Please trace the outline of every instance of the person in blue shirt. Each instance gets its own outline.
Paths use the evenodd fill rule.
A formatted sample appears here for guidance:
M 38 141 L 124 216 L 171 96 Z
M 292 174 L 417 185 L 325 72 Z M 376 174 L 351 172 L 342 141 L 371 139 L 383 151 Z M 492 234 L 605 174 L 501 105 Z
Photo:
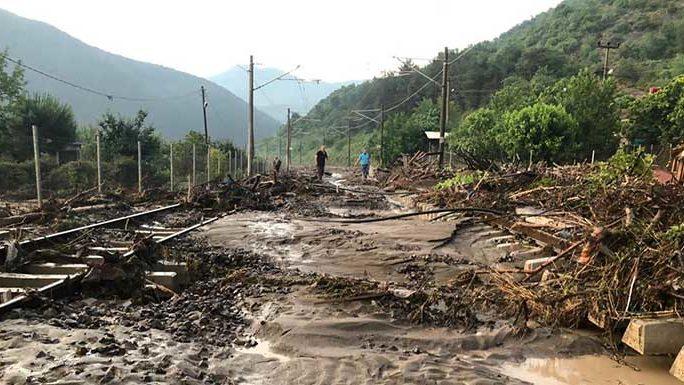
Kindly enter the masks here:
M 356 164 L 360 164 L 362 174 L 365 180 L 368 178 L 370 163 L 371 158 L 370 156 L 365 149 L 360 153 L 360 154 L 356 161 Z

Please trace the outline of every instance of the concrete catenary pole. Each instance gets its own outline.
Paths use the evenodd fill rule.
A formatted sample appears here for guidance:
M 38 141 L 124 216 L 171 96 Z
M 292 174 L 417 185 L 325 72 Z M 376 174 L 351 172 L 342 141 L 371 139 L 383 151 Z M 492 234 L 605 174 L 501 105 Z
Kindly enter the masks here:
M 208 104 L 206 100 L 205 87 L 201 86 L 202 105 L 203 113 L 203 117 L 205 136 L 205 143 L 209 144 L 208 131 L 207 116 L 206 111 Z
M 210 159 L 211 151 L 211 147 L 209 146 L 207 146 L 207 157 L 206 164 L 207 170 L 206 168 L 207 174 L 207 182 L 208 184 L 211 180 L 211 176 L 210 172 L 211 166 Z
M 34 152 L 34 160 L 35 174 L 36 190 L 38 205 L 41 210 L 43 206 L 41 186 L 40 156 L 39 150 L 38 139 L 38 129 L 36 125 L 32 125 L 33 148 Z
M 380 164 L 383 168 L 385 164 L 384 147 L 384 116 L 385 114 L 384 109 L 384 105 L 381 105 L 380 120 L 379 124 L 380 126 Z
M 254 96 L 253 98 L 254 90 L 254 64 L 253 57 L 254 56 L 250 55 L 249 70 L 249 80 L 248 89 L 249 93 L 248 98 L 248 131 L 247 162 L 247 173 L 250 177 L 252 174 L 252 163 L 254 155 Z
M 351 139 L 350 135 L 351 127 L 352 123 L 351 118 L 348 118 L 347 134 L 348 144 L 348 167 L 351 167 Z
M 446 46 L 444 50 L 444 55 L 442 79 L 442 86 L 440 124 L 439 151 L 439 168 L 443 169 L 444 159 L 445 135 L 447 122 L 448 96 L 449 95 L 448 88 L 448 75 L 449 57 L 448 59 L 449 52 Z
M 291 113 L 290 108 L 288 108 L 287 113 L 287 135 L 286 162 L 286 169 L 289 173 L 290 170 L 291 164 Z

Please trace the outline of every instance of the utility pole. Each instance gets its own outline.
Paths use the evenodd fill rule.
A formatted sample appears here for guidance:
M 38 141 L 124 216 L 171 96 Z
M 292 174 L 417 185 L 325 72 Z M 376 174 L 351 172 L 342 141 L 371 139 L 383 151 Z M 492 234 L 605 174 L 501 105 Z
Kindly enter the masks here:
M 192 146 L 192 185 L 195 186 L 196 186 L 196 144 L 193 143 Z
M 288 108 L 287 113 L 287 139 L 286 160 L 286 169 L 289 173 L 290 170 L 291 162 L 291 115 L 290 108 Z
M 138 139 L 137 143 L 138 163 L 138 189 L 139 193 L 142 193 L 142 157 L 141 159 L 142 153 L 141 147 L 141 143 Z
M 34 163 L 35 173 L 36 189 L 38 205 L 41 210 L 43 207 L 41 185 L 40 157 L 38 141 L 38 130 L 36 125 L 32 125 L 33 146 L 34 154 Z
M 609 57 L 609 53 L 611 49 L 618 49 L 621 43 L 617 42 L 606 41 L 598 40 L 598 47 L 605 50 L 604 62 L 603 67 L 603 78 L 604 82 L 607 78 L 608 72 Z
M 206 101 L 205 88 L 206 87 L 202 86 L 201 87 L 202 105 L 203 111 L 204 130 L 205 132 L 205 143 L 209 143 L 208 135 L 207 116 L 206 111 L 208 104 Z
M 253 57 L 254 56 L 250 55 L 249 71 L 249 80 L 248 89 L 249 93 L 248 98 L 248 137 L 247 160 L 247 172 L 248 176 L 252 176 L 252 163 L 254 155 L 254 94 L 254 66 Z
M 444 53 L 444 57 L 442 79 L 442 99 L 441 103 L 440 126 L 439 149 L 439 169 L 443 169 L 444 159 L 445 131 L 446 131 L 448 102 L 448 63 L 448 48 L 445 46 Z
M 174 179 L 173 160 L 173 143 L 170 143 L 170 154 L 169 158 L 170 164 L 170 191 L 174 191 Z
M 348 142 L 348 167 L 351 167 L 351 141 L 350 132 L 352 123 L 351 118 L 348 118 L 347 136 Z
M 380 126 L 380 163 L 383 168 L 385 164 L 384 151 L 384 105 L 385 104 L 381 105 L 380 120 L 379 124 Z
M 96 146 L 97 168 L 97 181 L 98 193 L 102 193 L 102 189 L 101 168 L 101 161 L 100 140 L 100 132 L 99 127 L 96 132 Z

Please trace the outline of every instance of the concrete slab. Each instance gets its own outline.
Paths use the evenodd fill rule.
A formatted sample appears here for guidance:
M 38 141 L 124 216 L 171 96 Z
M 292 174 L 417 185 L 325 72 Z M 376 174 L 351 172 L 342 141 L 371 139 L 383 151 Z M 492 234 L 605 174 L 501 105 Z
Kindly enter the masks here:
M 172 290 L 177 291 L 179 283 L 177 277 L 177 273 L 172 271 L 166 272 L 155 271 L 147 273 L 147 278 L 151 281 L 159 285 L 161 285 Z
M 669 371 L 670 374 L 679 380 L 684 382 L 684 347 L 679 352 L 674 362 Z
M 622 339 L 622 342 L 642 355 L 652 355 L 675 354 L 679 353 L 684 343 L 684 319 L 680 318 L 660 318 L 656 319 L 632 319 L 627 327 Z
M 45 263 L 39 264 L 31 264 L 24 267 L 24 272 L 30 274 L 66 274 L 68 275 L 75 274 L 86 271 L 90 267 L 86 264 L 67 264 Z
M 0 286 L 5 287 L 35 288 L 39 288 L 55 282 L 69 277 L 68 275 L 58 274 L 43 274 L 39 275 L 11 273 L 0 273 Z
M 548 262 L 550 260 L 554 258 L 552 257 L 546 257 L 542 258 L 530 259 L 524 262 L 524 271 L 529 272 L 534 271 L 541 266 Z
M 189 283 L 189 273 L 188 268 L 186 263 L 182 262 L 176 262 L 161 260 L 152 267 L 152 271 L 159 272 L 176 272 L 179 284 L 184 285 Z
M 104 257 L 97 255 L 89 255 L 84 258 L 84 262 L 89 266 L 99 266 L 104 265 L 105 261 Z
M 1 288 L 0 289 L 0 303 L 9 301 L 13 298 L 24 293 L 25 292 L 25 288 L 9 287 L 3 287 Z
M 550 250 L 541 247 L 538 247 L 525 250 L 520 250 L 511 252 L 511 257 L 518 259 L 527 259 L 539 257 L 545 254 L 548 255 Z

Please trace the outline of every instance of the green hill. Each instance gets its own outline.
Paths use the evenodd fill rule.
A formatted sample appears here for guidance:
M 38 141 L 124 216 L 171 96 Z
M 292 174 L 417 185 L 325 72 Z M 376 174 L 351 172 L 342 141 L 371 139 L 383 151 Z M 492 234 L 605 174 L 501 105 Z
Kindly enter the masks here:
M 244 101 L 217 84 L 202 78 L 161 66 L 137 61 L 109 53 L 86 44 L 47 24 L 22 18 L 0 9 L 0 50 L 7 49 L 10 57 L 20 59 L 26 64 L 68 81 L 110 94 L 131 97 L 138 100 L 109 99 L 64 84 L 31 71 L 24 71 L 28 90 L 32 92 L 49 93 L 72 106 L 77 119 L 82 124 L 92 124 L 105 112 L 110 111 L 132 116 L 141 108 L 149 112 L 149 120 L 163 135 L 174 138 L 180 138 L 190 129 L 203 131 L 202 106 L 200 92 L 200 85 L 206 86 L 209 101 L 208 116 L 210 135 L 217 138 L 233 139 L 238 145 L 245 142 L 247 107 Z M 255 117 L 257 136 L 272 135 L 280 123 L 258 110 Z
M 451 98 L 450 127 L 457 125 L 462 115 L 486 104 L 494 92 L 498 90 L 512 77 L 529 79 L 538 74 L 554 79 L 572 75 L 584 68 L 596 73 L 602 73 L 603 51 L 596 46 L 599 39 L 622 42 L 620 48 L 611 52 L 609 67 L 620 88 L 631 93 L 644 93 L 649 86 L 661 86 L 678 74 L 684 73 L 684 3 L 680 0 L 566 0 L 558 6 L 518 25 L 494 40 L 478 43 L 465 52 L 450 52 L 450 59 L 463 55 L 450 66 L 449 75 L 452 90 Z M 334 146 L 331 156 L 339 161 L 346 160 L 346 137 L 339 127 L 346 127 L 351 110 L 374 110 L 383 105 L 392 109 L 388 115 L 413 111 L 423 99 L 437 99 L 440 90 L 420 75 L 400 76 L 391 73 L 385 77 L 342 88 L 317 104 L 308 115 L 311 121 L 303 121 L 295 127 L 295 145 L 301 136 L 307 152 L 324 142 Z M 378 125 L 371 123 L 353 131 L 359 145 L 367 143 L 371 132 Z M 441 71 L 441 62 L 436 60 L 419 70 L 434 78 Z

